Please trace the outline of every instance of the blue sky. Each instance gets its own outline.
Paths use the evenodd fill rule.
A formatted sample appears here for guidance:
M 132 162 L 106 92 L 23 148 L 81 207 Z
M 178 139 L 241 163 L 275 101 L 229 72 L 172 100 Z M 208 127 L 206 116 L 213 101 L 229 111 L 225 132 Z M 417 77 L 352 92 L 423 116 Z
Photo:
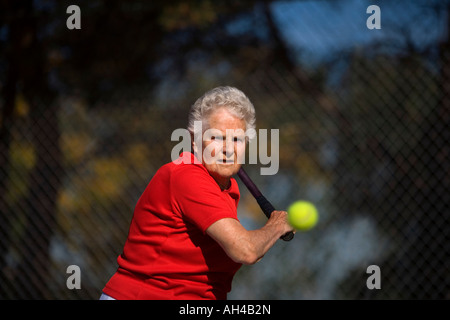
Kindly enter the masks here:
M 344 50 L 351 50 L 374 42 L 394 44 L 396 46 L 401 47 L 405 45 L 405 38 L 410 38 L 417 48 L 436 43 L 445 36 L 446 28 L 446 21 L 445 10 L 441 10 L 438 16 L 428 4 L 437 2 L 435 1 L 416 0 L 402 1 L 347 0 L 333 1 L 309 0 L 311 1 L 297 1 L 275 2 L 272 7 L 275 18 L 285 38 L 293 49 L 314 62 L 322 57 Z M 381 30 L 368 30 L 366 22 L 370 15 L 366 13 L 367 7 L 372 4 L 379 5 L 381 12 Z M 444 4 L 446 0 L 438 2 Z

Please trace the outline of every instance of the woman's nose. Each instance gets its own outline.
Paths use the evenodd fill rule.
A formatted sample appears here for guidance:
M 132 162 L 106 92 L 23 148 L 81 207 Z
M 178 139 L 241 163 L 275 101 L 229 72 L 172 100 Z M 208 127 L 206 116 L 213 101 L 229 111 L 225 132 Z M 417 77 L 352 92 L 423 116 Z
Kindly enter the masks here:
M 224 153 L 226 154 L 227 158 L 233 155 L 234 153 L 234 145 L 233 140 L 229 140 L 227 139 L 224 146 Z

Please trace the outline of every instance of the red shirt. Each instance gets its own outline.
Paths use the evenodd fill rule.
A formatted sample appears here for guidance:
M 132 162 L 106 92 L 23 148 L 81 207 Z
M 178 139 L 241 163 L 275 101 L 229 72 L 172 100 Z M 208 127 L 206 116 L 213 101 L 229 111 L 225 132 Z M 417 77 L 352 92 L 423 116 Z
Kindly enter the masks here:
M 236 181 L 232 177 L 230 189 L 222 191 L 203 165 L 194 161 L 194 155 L 185 151 L 180 157 L 181 163 L 177 164 L 171 162 L 161 167 L 153 177 L 138 201 L 136 206 L 123 252 L 117 259 L 119 268 L 106 285 L 103 292 L 116 299 L 157 299 L 161 300 L 176 299 L 226 299 L 227 294 L 231 289 L 231 283 L 234 275 L 241 265 L 231 260 L 218 243 L 206 234 L 206 229 L 213 223 L 224 218 L 237 218 L 237 208 L 240 195 Z

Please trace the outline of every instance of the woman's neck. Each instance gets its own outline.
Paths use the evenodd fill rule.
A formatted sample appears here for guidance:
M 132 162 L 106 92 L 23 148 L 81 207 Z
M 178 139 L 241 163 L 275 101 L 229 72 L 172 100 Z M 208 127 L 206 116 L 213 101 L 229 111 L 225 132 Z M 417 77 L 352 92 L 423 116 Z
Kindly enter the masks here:
M 230 178 L 218 179 L 215 178 L 216 183 L 218 184 L 222 191 L 228 189 L 231 185 L 231 180 Z

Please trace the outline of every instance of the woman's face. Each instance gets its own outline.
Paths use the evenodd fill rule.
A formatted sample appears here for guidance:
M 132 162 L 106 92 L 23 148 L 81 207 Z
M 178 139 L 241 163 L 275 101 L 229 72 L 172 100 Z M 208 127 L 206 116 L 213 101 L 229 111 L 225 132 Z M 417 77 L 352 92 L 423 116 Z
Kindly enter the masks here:
M 246 125 L 244 120 L 237 117 L 224 108 L 220 108 L 209 116 L 209 129 L 204 131 L 202 146 L 202 162 L 211 175 L 218 183 L 223 188 L 227 188 L 231 176 L 237 173 L 243 161 L 245 154 L 246 143 L 245 136 Z

